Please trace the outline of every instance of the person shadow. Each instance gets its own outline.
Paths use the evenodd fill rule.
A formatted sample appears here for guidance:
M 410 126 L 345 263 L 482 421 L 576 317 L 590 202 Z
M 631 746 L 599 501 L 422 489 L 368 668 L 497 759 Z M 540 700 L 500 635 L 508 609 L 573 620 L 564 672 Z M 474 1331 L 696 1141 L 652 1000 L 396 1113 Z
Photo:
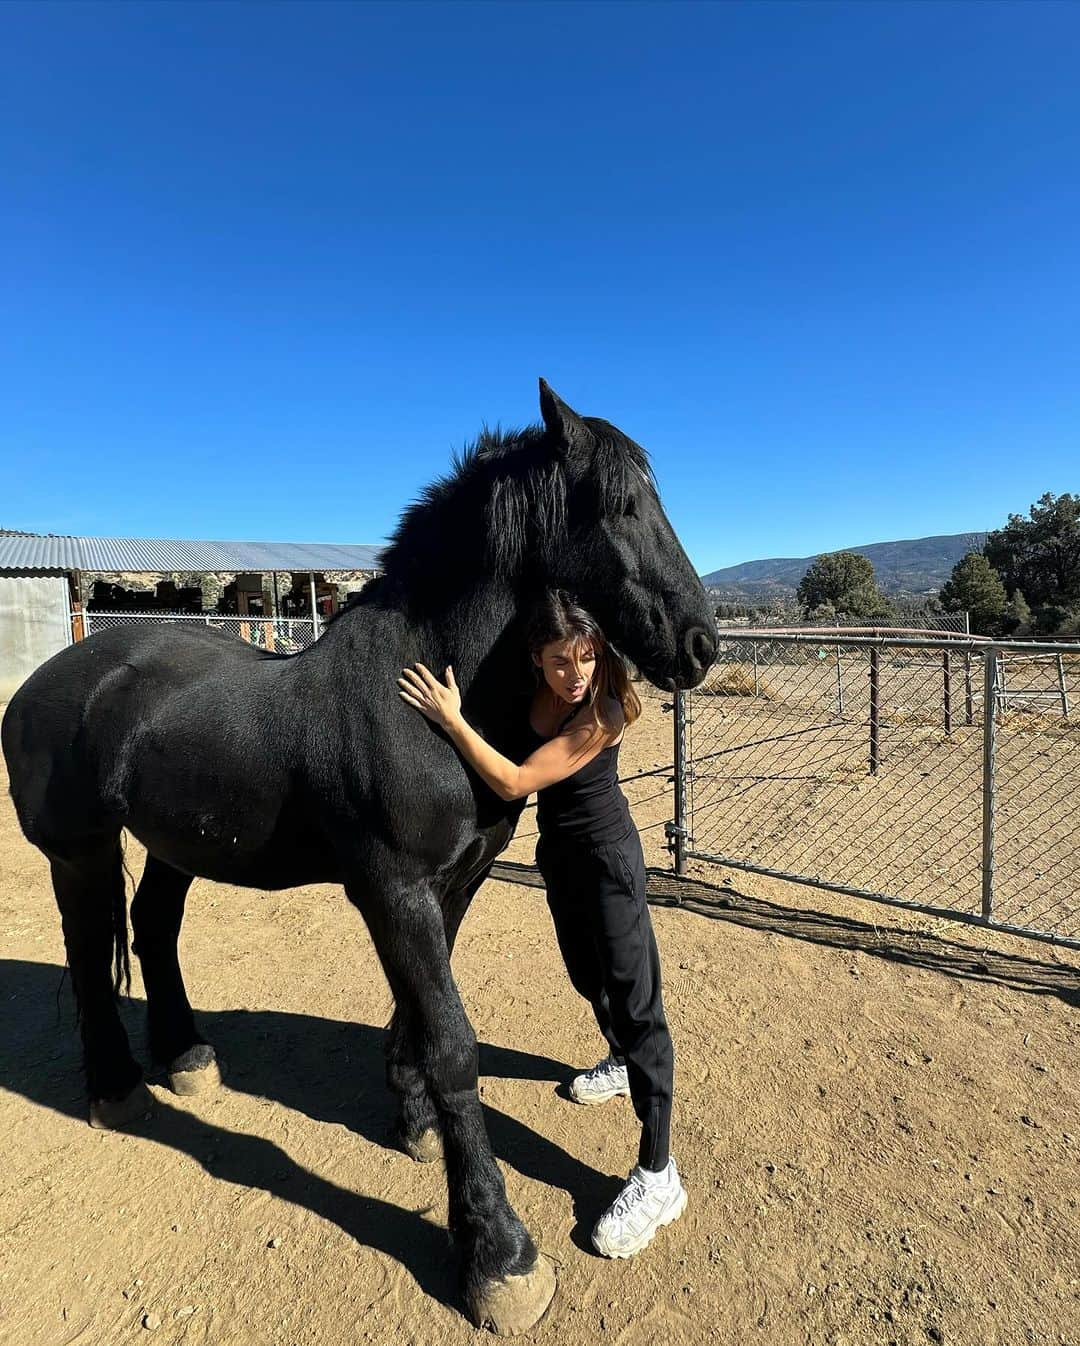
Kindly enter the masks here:
M 282 1105 L 318 1122 L 341 1124 L 369 1143 L 393 1151 L 394 1101 L 384 1081 L 383 1028 L 279 1010 L 196 1011 L 198 1025 L 225 1063 L 228 1088 Z M 183 1153 L 220 1181 L 266 1192 L 333 1222 L 354 1240 L 394 1258 L 411 1273 L 422 1291 L 445 1305 L 460 1308 L 456 1259 L 444 1230 L 417 1212 L 340 1186 L 302 1167 L 276 1142 L 209 1122 L 169 1102 L 159 1089 L 151 1117 L 127 1129 Z M 85 1121 L 87 1108 L 71 983 L 59 965 L 0 959 L 0 998 L 5 1007 L 5 1031 L 0 1044 L 0 1087 L 60 1113 Z M 485 1123 L 495 1156 L 527 1177 L 569 1193 L 576 1222 L 570 1239 L 591 1253 L 588 1231 L 622 1184 L 618 1178 L 597 1172 L 510 1115 L 484 1103 Z M 572 1073 L 568 1066 L 541 1055 L 481 1042 L 479 1049 L 480 1077 L 549 1081 L 563 1091 Z M 145 1001 L 125 996 L 119 1008 L 136 1058 L 144 1064 L 150 1084 L 165 1084 L 164 1073 L 150 1068 L 145 1038 Z

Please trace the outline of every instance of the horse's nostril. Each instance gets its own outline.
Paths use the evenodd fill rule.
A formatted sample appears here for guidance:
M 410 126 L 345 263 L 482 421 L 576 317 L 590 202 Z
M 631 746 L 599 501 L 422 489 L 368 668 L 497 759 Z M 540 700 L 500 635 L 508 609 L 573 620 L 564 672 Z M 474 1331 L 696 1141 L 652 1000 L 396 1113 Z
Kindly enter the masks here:
M 715 641 L 707 630 L 702 627 L 694 627 L 689 630 L 684 640 L 684 646 L 692 662 L 698 665 L 703 670 L 711 664 L 715 654 Z

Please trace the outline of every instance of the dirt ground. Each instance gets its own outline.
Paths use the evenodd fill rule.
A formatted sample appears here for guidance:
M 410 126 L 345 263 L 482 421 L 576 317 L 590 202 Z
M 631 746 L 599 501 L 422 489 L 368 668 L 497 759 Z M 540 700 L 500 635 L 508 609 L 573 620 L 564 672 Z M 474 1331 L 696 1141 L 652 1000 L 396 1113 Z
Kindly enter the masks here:
M 632 1163 L 637 1129 L 628 1103 L 580 1109 L 558 1095 L 573 1069 L 596 1061 L 600 1039 L 563 973 L 531 862 L 532 814 L 466 920 L 455 957 L 456 978 L 478 1035 L 489 1132 L 515 1207 L 560 1272 L 556 1301 L 531 1338 L 561 1346 L 686 1346 L 700 1342 L 881 1346 L 1080 1344 L 1080 1081 L 1080 956 L 789 885 L 694 864 L 695 882 L 672 880 L 661 826 L 670 813 L 671 718 L 653 697 L 624 747 L 622 767 L 650 864 L 650 890 L 677 1055 L 675 1151 L 691 1199 L 686 1214 L 634 1262 L 607 1262 L 591 1254 L 587 1233 Z M 314 887 L 269 894 L 195 883 L 182 942 L 189 990 L 205 1031 L 230 1067 L 226 1087 L 213 1096 L 179 1099 L 150 1077 L 159 1104 L 152 1119 L 123 1135 L 88 1128 L 69 988 L 59 989 L 64 955 L 44 859 L 22 839 L 0 781 L 0 1138 L 0 1341 L 6 1346 L 108 1346 L 125 1341 L 242 1346 L 348 1346 L 368 1342 L 450 1346 L 479 1340 L 457 1302 L 442 1166 L 417 1166 L 387 1143 L 392 1110 L 382 1082 L 381 1037 L 392 1004 L 363 925 L 337 889 Z M 144 1060 L 141 991 L 137 976 L 123 1016 Z

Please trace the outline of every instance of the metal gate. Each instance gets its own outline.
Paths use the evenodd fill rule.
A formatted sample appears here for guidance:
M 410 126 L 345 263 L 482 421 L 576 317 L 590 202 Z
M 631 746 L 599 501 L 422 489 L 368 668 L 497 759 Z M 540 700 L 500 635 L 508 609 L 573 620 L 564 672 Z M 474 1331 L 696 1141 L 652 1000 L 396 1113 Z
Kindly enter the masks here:
M 1080 645 L 830 634 L 721 633 L 716 662 L 702 686 L 675 698 L 676 819 L 669 829 L 679 874 L 692 857 L 1080 948 L 1080 729 L 1075 702 L 1080 693 Z

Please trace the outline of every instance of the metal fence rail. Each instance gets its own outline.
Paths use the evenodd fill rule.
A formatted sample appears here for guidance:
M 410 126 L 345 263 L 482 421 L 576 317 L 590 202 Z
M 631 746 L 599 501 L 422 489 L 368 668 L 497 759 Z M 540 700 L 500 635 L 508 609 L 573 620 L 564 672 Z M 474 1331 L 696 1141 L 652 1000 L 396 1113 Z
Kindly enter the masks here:
M 294 653 L 309 646 L 319 633 L 310 618 L 297 618 L 229 615 L 216 613 L 118 612 L 77 611 L 72 613 L 72 622 L 75 639 L 81 639 L 99 631 L 130 624 L 195 624 L 222 631 L 263 649 L 279 653 Z
M 1074 711 L 1080 684 L 1080 646 L 1064 644 L 992 643 L 970 638 L 856 637 L 833 633 L 765 634 L 720 632 L 718 658 L 703 686 L 679 696 L 676 717 L 676 819 L 670 830 L 679 873 L 689 857 L 706 860 L 1080 947 L 1080 724 Z
M 838 614 L 827 623 L 809 619 L 785 619 L 779 614 L 765 615 L 747 610 L 744 615 L 719 619 L 717 625 L 724 631 L 786 630 L 794 633 L 799 631 L 848 630 L 849 634 L 858 634 L 860 630 L 865 631 L 867 618 Z M 894 629 L 900 632 L 908 632 L 916 629 L 931 632 L 970 634 L 970 614 L 966 611 L 956 612 L 908 613 L 891 618 L 877 617 L 874 621 L 873 630 L 877 632 Z M 729 603 L 728 607 L 739 607 L 734 603 Z

